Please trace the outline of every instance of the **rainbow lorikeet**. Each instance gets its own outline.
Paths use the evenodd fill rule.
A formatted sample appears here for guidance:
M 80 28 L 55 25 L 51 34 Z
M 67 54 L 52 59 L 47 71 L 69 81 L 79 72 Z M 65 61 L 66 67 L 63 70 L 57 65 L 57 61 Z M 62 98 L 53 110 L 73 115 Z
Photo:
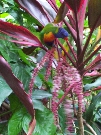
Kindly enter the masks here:
M 56 38 L 61 38 L 67 40 L 68 34 L 68 33 L 65 29 L 60 27 L 60 28 L 56 26 L 55 26 L 52 24 L 47 24 L 40 33 L 40 38 L 43 44 L 47 46 L 49 48 L 51 48 L 53 45 Z

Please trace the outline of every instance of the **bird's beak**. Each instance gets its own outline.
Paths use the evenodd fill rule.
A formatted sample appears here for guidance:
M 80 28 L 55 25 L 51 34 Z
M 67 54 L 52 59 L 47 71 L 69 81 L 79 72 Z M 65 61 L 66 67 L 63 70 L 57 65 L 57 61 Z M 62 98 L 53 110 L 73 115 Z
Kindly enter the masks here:
M 68 41 L 68 38 L 66 37 L 63 39 L 66 41 Z

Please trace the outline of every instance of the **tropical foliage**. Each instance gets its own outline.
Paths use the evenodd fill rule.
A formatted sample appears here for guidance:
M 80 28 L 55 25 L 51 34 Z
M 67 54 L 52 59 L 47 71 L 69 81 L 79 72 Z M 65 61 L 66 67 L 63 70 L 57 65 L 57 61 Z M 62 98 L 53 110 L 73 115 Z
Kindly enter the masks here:
M 0 74 L 0 134 L 7 135 L 25 135 L 83 135 L 101 135 L 101 91 L 100 93 L 101 85 L 101 75 L 100 71 L 101 65 L 100 43 L 101 37 L 101 1 L 99 0 L 46 0 L 30 0 L 26 1 L 22 0 L 0 0 L 0 6 Z

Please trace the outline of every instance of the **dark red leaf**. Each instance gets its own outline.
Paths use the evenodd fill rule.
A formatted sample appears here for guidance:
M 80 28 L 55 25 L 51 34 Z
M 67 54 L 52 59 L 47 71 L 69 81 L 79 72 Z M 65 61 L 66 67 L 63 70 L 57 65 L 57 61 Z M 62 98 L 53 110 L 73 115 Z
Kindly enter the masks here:
M 84 0 L 84 1 L 80 9 L 79 10 L 78 14 L 77 12 L 78 21 L 79 33 L 80 37 L 79 35 L 80 39 L 80 41 L 81 43 L 83 39 L 83 35 L 84 23 L 85 16 L 87 4 L 88 2 L 88 0 Z
M 58 11 L 56 18 L 55 17 L 54 23 L 58 23 L 62 21 L 63 21 L 63 20 L 65 17 L 68 11 L 68 9 L 65 3 L 64 1 Z
M 35 18 L 44 26 L 50 22 L 50 19 L 46 12 L 39 2 L 36 0 L 15 0 L 21 7 L 29 13 Z
M 79 11 L 83 4 L 85 0 L 64 0 L 67 4 L 71 10 L 75 12 L 75 11 Z
M 88 72 L 89 70 L 94 69 L 95 66 L 96 68 L 98 64 L 99 66 L 101 59 L 101 54 L 98 54 L 96 58 L 88 65 L 84 71 L 84 74 Z
M 88 6 L 88 16 L 89 24 L 90 28 L 96 27 L 95 28 L 99 26 L 100 24 L 101 26 L 101 0 L 90 0 Z
M 7 83 L 11 88 L 12 89 L 19 99 L 23 104 L 26 108 L 30 115 L 34 118 L 34 111 L 32 101 L 28 95 L 24 90 L 23 85 L 13 74 L 9 65 L 1 55 L 0 58 L 0 73 L 3 77 Z
M 15 42 L 20 44 L 24 44 L 28 46 L 36 46 L 39 47 L 37 46 L 41 47 L 42 45 L 39 39 L 35 36 L 28 30 L 25 28 L 21 26 L 14 25 L 8 22 L 3 22 L 5 21 L 0 20 L 0 31 L 14 38 L 16 38 L 16 40 L 11 40 L 11 42 Z

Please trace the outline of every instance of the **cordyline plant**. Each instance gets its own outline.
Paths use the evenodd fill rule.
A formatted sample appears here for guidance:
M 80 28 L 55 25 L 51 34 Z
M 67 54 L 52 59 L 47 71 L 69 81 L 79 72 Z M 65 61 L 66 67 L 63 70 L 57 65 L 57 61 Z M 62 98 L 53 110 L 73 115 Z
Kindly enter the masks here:
M 40 70 L 44 67 L 45 63 L 48 62 L 46 70 L 45 80 L 47 81 L 50 75 L 54 65 L 53 84 L 51 105 L 51 109 L 54 115 L 54 124 L 60 129 L 59 121 L 58 110 L 61 105 L 63 105 L 66 118 L 66 134 L 70 135 L 75 134 L 79 131 L 79 135 L 84 135 L 84 125 L 86 125 L 92 134 L 97 135 L 97 134 L 89 124 L 88 125 L 89 121 L 85 116 L 85 120 L 83 117 L 83 113 L 87 114 L 84 102 L 85 97 L 86 93 L 83 90 L 83 77 L 87 75 L 90 70 L 92 70 L 99 65 L 101 59 L 99 51 L 101 47 L 100 44 L 94 51 L 94 47 L 100 42 L 100 39 L 94 43 L 92 47 L 89 47 L 91 38 L 93 33 L 95 29 L 101 25 L 101 0 L 63 0 L 65 1 L 60 0 L 61 6 L 58 8 L 55 0 L 49 0 L 45 1 L 37 0 L 30 0 L 26 1 L 22 0 L 15 0 L 19 6 L 31 15 L 39 22 L 38 27 L 39 35 L 37 36 L 33 34 L 27 29 L 24 27 L 13 24 L 0 20 L 0 32 L 6 34 L 10 37 L 9 41 L 20 44 L 25 46 L 32 47 L 32 52 L 34 47 L 36 48 L 38 47 L 42 49 L 46 52 L 39 63 L 38 62 L 32 73 L 32 78 L 29 85 L 29 92 L 28 94 L 25 92 L 21 82 L 13 75 L 9 65 L 1 55 L 0 60 L 0 72 L 8 84 L 12 89 L 26 108 L 31 116 L 32 116 L 32 120 L 29 128 L 28 135 L 31 135 L 34 129 L 35 125 L 35 117 L 34 110 L 31 97 L 32 97 L 32 92 L 35 78 Z M 84 32 L 85 28 L 84 25 L 84 21 L 88 18 L 89 28 L 89 34 L 87 40 Z M 57 98 L 60 90 L 64 93 L 61 98 Z M 78 120 L 79 125 L 77 130 L 76 128 L 76 123 L 74 122 Z M 54 55 L 56 53 L 58 57 L 55 60 Z M 75 104 L 79 104 L 77 108 L 75 108 Z M 89 74 L 92 75 L 96 75 L 97 77 L 98 72 L 95 74 Z

